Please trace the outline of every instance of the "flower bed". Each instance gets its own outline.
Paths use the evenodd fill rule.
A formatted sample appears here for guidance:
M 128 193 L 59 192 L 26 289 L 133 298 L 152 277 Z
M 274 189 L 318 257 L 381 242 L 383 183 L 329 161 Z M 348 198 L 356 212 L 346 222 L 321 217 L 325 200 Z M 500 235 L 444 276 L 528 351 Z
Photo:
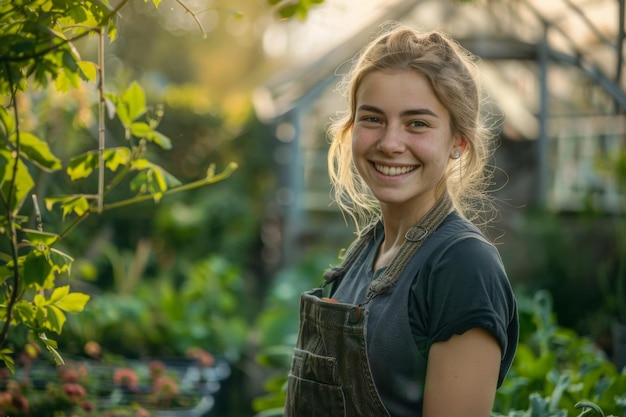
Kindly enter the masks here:
M 82 359 L 66 361 L 65 365 L 55 367 L 43 364 L 25 362 L 14 376 L 5 371 L 0 376 L 0 417 L 200 417 L 207 416 L 214 404 L 214 396 L 220 389 L 220 383 L 230 375 L 230 366 L 224 361 L 216 360 L 209 354 L 196 348 L 185 358 L 124 361 L 99 361 Z

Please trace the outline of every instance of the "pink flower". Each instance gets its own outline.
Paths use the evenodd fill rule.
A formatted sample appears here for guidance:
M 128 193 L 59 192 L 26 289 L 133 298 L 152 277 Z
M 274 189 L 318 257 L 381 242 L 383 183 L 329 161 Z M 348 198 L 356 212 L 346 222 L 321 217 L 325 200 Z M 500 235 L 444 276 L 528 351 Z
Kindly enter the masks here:
M 13 396 L 12 404 L 17 410 L 18 411 L 28 412 L 29 410 L 29 404 L 27 399 L 22 395 L 15 395 L 17 396 Z
M 195 359 L 199 367 L 211 367 L 214 363 L 214 359 L 213 355 L 206 351 L 198 347 L 191 347 L 186 352 L 186 356 L 190 358 Z
M 150 417 L 150 413 L 145 409 L 140 407 L 136 410 L 135 417 Z
M 156 360 L 154 360 L 149 363 L 150 378 L 151 380 L 155 380 L 159 377 L 165 373 L 165 369 L 166 369 L 165 365 L 162 361 Z
M 115 370 L 113 378 L 114 382 L 118 385 L 128 388 L 132 390 L 136 390 L 138 383 L 138 377 L 136 373 L 130 368 L 119 368 Z
M 13 395 L 9 392 L 0 392 L 0 409 L 4 409 L 8 408 L 8 405 L 12 403 L 13 399 Z
M 59 369 L 59 373 L 62 381 L 66 383 L 75 383 L 79 381 L 79 376 L 77 371 L 73 369 L 69 368 L 67 368 L 64 366 L 58 367 L 64 369 Z
M 82 385 L 74 383 L 66 383 L 63 387 L 63 391 L 67 397 L 69 397 L 72 401 L 77 402 L 83 399 L 86 395 L 86 390 Z
M 75 363 L 69 363 L 62 365 L 57 366 L 57 371 L 62 381 L 66 383 L 76 383 L 82 380 L 88 376 L 88 371 L 86 365 L 82 363 L 77 362 Z
M 85 411 L 89 413 L 95 411 L 95 407 L 93 403 L 89 401 L 84 401 L 81 406 L 81 408 Z
M 156 379 L 153 386 L 152 391 L 158 398 L 165 400 L 170 400 L 176 396 L 179 391 L 179 387 L 176 381 L 169 376 L 163 375 Z

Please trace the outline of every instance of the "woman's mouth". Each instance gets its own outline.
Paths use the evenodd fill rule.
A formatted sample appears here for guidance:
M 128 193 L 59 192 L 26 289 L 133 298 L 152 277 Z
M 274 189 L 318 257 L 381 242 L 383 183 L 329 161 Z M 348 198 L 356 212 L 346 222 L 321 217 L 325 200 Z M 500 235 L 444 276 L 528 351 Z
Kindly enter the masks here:
M 377 172 L 387 176 L 396 176 L 405 174 L 410 172 L 414 170 L 418 167 L 417 165 L 405 166 L 392 166 L 394 167 L 379 164 L 375 163 L 374 166 Z

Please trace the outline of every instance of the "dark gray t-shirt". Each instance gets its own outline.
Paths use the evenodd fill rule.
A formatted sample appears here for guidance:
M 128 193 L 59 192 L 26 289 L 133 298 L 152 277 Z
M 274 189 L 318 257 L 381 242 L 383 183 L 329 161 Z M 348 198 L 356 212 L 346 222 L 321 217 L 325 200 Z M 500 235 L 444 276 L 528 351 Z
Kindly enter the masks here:
M 477 228 L 454 211 L 425 242 L 413 257 L 395 285 L 383 294 L 373 299 L 367 307 L 369 311 L 366 338 L 368 359 L 374 381 L 383 402 L 393 417 L 420 416 L 421 412 L 428 351 L 433 343 L 447 340 L 454 334 L 461 334 L 470 329 L 480 327 L 490 332 L 501 346 L 502 354 L 498 386 L 500 386 L 512 362 L 518 339 L 518 319 L 515 299 L 499 255 L 494 246 L 488 243 Z M 374 229 L 370 241 L 334 286 L 333 298 L 346 303 L 358 304 L 364 301 L 368 285 L 381 271 L 373 272 L 375 256 L 384 236 L 382 224 Z

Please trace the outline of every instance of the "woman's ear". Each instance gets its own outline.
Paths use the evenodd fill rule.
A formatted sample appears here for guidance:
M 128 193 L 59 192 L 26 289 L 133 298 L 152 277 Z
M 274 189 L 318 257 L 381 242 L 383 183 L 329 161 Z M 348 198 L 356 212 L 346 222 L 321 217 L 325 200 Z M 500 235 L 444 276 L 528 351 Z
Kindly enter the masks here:
M 450 157 L 453 159 L 458 159 L 464 152 L 467 147 L 468 143 L 468 140 L 464 136 L 458 135 L 454 137 L 453 147 L 452 148 Z

